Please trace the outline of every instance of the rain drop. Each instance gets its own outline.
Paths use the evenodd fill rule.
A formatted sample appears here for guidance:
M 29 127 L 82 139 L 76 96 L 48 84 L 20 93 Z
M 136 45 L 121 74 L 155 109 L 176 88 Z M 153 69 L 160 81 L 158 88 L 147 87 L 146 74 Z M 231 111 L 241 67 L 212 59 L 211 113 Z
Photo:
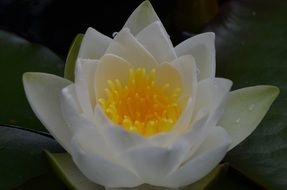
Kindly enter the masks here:
M 201 74 L 200 73 L 200 71 L 197 67 L 196 70 L 197 75 Z
M 248 111 L 253 111 L 255 107 L 255 104 L 251 104 L 248 109 L 250 110 Z
M 239 118 L 237 118 L 235 122 L 235 123 L 239 124 L 241 119 Z
M 114 37 L 119 33 L 117 32 L 113 32 L 112 35 Z

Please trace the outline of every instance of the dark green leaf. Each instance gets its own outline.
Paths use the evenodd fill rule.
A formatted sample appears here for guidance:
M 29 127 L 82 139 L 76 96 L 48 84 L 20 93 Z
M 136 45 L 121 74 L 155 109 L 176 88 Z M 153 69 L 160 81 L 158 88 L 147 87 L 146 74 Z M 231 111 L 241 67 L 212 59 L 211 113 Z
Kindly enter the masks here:
M 207 188 L 217 177 L 221 172 L 224 172 L 225 165 L 218 165 L 217 167 L 212 170 L 209 174 L 200 180 L 184 188 L 184 190 L 203 190 Z
M 29 130 L 5 126 L 0 126 L 0 156 L 1 160 L 0 165 L 0 190 L 9 190 L 17 187 L 21 184 L 32 178 L 36 178 L 39 176 L 48 174 L 51 171 L 43 153 L 43 149 L 46 149 L 57 152 L 59 151 L 63 151 L 56 141 L 52 139 L 49 135 L 45 133 L 33 132 Z M 55 181 L 55 178 L 49 178 L 50 181 Z
M 218 176 L 203 190 L 263 190 L 263 189 L 253 182 L 230 167 L 229 166 L 228 164 L 225 164 Z
M 69 154 L 65 153 L 51 153 L 48 151 L 46 151 L 46 155 L 51 165 L 59 178 L 72 190 L 101 190 L 105 189 L 103 187 L 92 182 L 81 173 L 81 172 L 74 163 Z
M 226 159 L 230 164 L 242 173 L 268 189 L 277 190 L 285 190 L 287 186 L 287 119 L 286 115 L 287 111 L 287 73 L 287 26 L 286 22 L 287 14 L 287 1 L 283 0 L 276 0 L 272 1 L 266 0 L 229 0 L 221 10 L 221 14 L 210 26 L 207 30 L 212 30 L 216 33 L 217 61 L 217 76 L 224 77 L 233 80 L 234 84 L 234 89 L 255 85 L 265 84 L 278 86 L 282 92 L 263 121 L 252 135 L 243 143 L 229 153 Z
M 70 47 L 68 55 L 66 61 L 65 68 L 65 72 L 64 74 L 65 78 L 70 79 L 68 80 L 74 81 L 74 72 L 76 61 L 78 54 L 81 43 L 84 35 L 82 34 L 78 34 L 73 41 Z
M 23 126 L 27 126 L 33 129 L 38 129 L 45 130 L 30 108 L 25 96 L 22 81 L 22 76 L 24 72 L 31 71 L 47 72 L 59 75 L 63 72 L 63 61 L 48 49 L 44 47 L 30 43 L 23 39 L 9 33 L 0 30 L 0 54 L 1 74 L 0 87 L 1 91 L 0 108 L 1 106 L 0 115 L 0 124 L 5 124 Z
M 219 165 L 210 173 L 202 179 L 195 183 L 190 185 L 182 189 L 187 190 L 244 190 L 260 190 L 261 188 L 245 177 L 240 174 L 236 171 L 229 167 L 229 164 L 225 163 Z
M 67 189 L 63 183 L 55 177 L 54 173 L 53 172 L 49 172 L 49 173 L 32 178 L 15 188 L 12 190 L 63 190 Z

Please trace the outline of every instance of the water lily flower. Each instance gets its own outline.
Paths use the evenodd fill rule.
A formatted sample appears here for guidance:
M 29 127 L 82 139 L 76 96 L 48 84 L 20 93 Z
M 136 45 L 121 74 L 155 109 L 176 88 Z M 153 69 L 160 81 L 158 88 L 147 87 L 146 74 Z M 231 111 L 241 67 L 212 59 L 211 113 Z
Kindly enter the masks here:
M 112 39 L 91 28 L 87 30 L 83 38 L 76 61 L 75 72 L 75 80 L 71 81 L 51 74 L 39 73 L 25 73 L 23 77 L 25 92 L 32 108 L 43 124 L 72 157 L 74 162 L 80 171 L 91 181 L 109 188 L 118 187 L 134 187 L 144 184 L 164 187 L 175 188 L 194 183 L 209 173 L 223 158 L 227 152 L 247 137 L 257 126 L 278 94 L 278 88 L 270 86 L 259 86 L 246 88 L 230 92 L 232 82 L 227 79 L 215 77 L 215 58 L 214 33 L 204 33 L 185 40 L 174 48 L 166 31 L 150 3 L 146 0 L 133 12 L 122 29 Z

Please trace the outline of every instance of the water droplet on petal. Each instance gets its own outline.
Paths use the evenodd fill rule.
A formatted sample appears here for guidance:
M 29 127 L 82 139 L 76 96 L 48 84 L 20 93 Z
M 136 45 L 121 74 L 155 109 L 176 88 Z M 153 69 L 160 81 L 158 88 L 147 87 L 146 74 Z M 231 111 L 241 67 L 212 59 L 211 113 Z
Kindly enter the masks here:
M 235 123 L 239 124 L 241 119 L 239 118 L 237 118 L 235 122 Z
M 117 32 L 113 32 L 112 35 L 114 37 L 119 33 Z
M 248 109 L 250 110 L 248 111 L 253 111 L 255 107 L 255 104 L 251 104 Z
M 200 73 L 200 71 L 197 67 L 196 70 L 197 75 L 201 74 Z

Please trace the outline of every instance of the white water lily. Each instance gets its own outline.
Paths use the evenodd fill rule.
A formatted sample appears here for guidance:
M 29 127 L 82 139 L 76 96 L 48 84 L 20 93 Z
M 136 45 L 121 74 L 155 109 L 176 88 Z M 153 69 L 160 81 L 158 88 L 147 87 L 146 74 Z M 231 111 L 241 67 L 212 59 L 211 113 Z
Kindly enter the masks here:
M 93 182 L 108 187 L 134 187 L 144 184 L 174 188 L 180 187 L 193 183 L 208 174 L 223 158 L 228 151 L 247 137 L 257 126 L 278 94 L 278 88 L 269 86 L 259 86 L 242 89 L 229 93 L 232 83 L 229 79 L 215 78 L 215 60 L 214 33 L 204 33 L 188 39 L 174 48 L 165 29 L 148 1 L 139 6 L 129 18 L 121 31 L 112 39 L 90 28 L 85 33 L 76 62 L 74 83 L 66 79 L 54 75 L 42 73 L 25 73 L 23 77 L 25 92 L 33 110 L 43 124 L 72 157 L 79 170 L 89 179 Z

